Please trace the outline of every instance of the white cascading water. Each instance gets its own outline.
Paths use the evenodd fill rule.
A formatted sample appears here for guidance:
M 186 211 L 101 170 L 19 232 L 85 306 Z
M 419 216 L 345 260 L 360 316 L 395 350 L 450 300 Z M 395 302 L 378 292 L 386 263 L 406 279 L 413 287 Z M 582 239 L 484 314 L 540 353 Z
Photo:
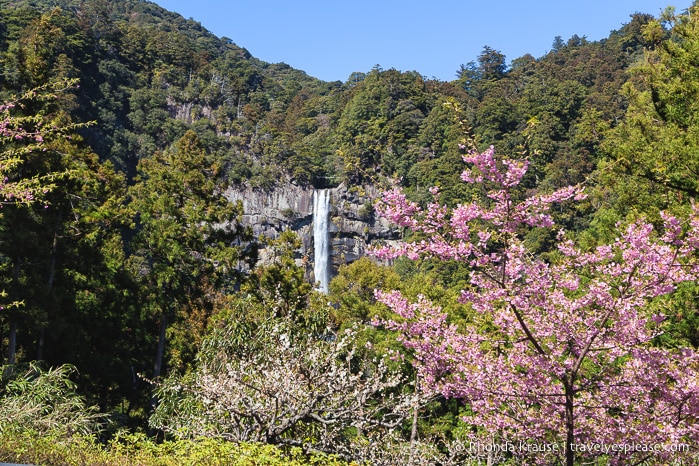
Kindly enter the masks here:
M 313 196 L 313 218 L 314 250 L 314 274 L 315 280 L 319 284 L 317 289 L 324 293 L 328 294 L 329 274 L 330 248 L 330 241 L 328 228 L 329 224 L 330 202 L 330 190 L 315 190 Z

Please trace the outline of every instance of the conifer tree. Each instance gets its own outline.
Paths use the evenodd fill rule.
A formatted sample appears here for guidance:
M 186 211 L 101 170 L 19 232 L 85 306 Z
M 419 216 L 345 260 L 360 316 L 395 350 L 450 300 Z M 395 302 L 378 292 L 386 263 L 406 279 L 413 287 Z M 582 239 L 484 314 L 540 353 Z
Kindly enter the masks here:
M 646 212 L 665 208 L 674 203 L 685 203 L 699 194 L 699 158 L 697 154 L 699 142 L 699 70 L 696 65 L 699 55 L 699 23 L 697 6 L 690 8 L 691 14 L 675 16 L 668 10 L 661 19 L 675 24 L 670 31 L 664 31 L 659 21 L 652 21 L 643 28 L 645 39 L 656 46 L 646 52 L 644 63 L 633 70 L 634 78 L 625 84 L 623 94 L 629 104 L 623 121 L 608 133 L 604 146 L 610 157 L 615 177 L 622 173 L 628 176 L 621 180 L 625 186 L 618 190 L 619 200 L 617 208 L 632 209 Z M 671 35 L 667 40 L 659 40 L 661 32 Z
M 130 191 L 132 209 L 137 215 L 137 232 L 132 243 L 134 268 L 143 285 L 143 304 L 158 316 L 159 324 L 158 342 L 153 374 L 156 379 L 162 372 L 167 331 L 169 325 L 187 301 L 203 294 L 207 285 L 225 285 L 237 281 L 246 259 L 241 244 L 251 239 L 249 233 L 240 226 L 239 222 L 243 206 L 231 204 L 224 196 L 225 183 L 220 177 L 220 168 L 206 152 L 195 133 L 189 130 L 172 148 L 139 162 L 136 182 Z
M 72 140 L 74 132 L 88 125 L 72 123 L 57 102 L 76 86 L 75 80 L 60 80 L 30 90 L 5 102 L 0 108 L 0 197 L 2 228 L 0 239 L 0 255 L 3 259 L 1 280 L 10 297 L 11 303 L 2 303 L 3 317 L 8 326 L 8 362 L 14 365 L 17 346 L 17 334 L 21 325 L 25 330 L 45 326 L 47 308 L 56 273 L 56 244 L 64 219 L 56 206 L 70 195 L 68 187 L 74 180 L 83 156 L 75 156 L 77 149 Z M 83 173 L 80 179 L 85 180 L 91 178 Z

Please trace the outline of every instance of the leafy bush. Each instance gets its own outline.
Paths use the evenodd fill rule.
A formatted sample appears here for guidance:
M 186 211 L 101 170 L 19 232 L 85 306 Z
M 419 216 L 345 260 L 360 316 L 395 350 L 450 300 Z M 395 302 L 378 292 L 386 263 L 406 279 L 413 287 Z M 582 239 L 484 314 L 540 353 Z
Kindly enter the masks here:
M 2 387 L 0 389 L 0 432 L 33 432 L 43 435 L 50 433 L 59 437 L 66 437 L 75 433 L 86 434 L 95 432 L 99 427 L 100 416 L 94 407 L 88 407 L 83 399 L 75 391 L 76 385 L 69 378 L 75 371 L 74 366 L 66 365 L 44 371 L 34 362 L 23 372 L 17 372 L 15 368 L 7 366 L 3 371 Z
M 157 443 L 142 434 L 127 434 L 118 436 L 107 444 L 101 444 L 92 436 L 74 436 L 67 439 L 54 435 L 42 436 L 27 432 L 7 432 L 0 435 L 0 461 L 7 461 L 37 464 L 63 465 L 120 466 L 179 466 L 183 465 L 230 466 L 251 466 L 255 465 L 278 466 L 298 466 L 317 465 L 340 466 L 348 464 L 324 455 L 304 455 L 299 448 L 286 450 L 270 445 L 250 443 L 235 443 L 214 439 L 185 440 Z

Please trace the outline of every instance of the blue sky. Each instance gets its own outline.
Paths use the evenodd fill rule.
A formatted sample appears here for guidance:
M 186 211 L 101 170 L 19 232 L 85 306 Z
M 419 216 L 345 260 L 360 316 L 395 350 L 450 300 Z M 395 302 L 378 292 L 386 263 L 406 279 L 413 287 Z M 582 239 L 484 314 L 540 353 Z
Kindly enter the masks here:
M 629 21 L 634 11 L 657 15 L 670 4 L 682 12 L 691 5 L 692 0 L 484 0 L 434 0 L 430 1 L 398 0 L 300 0 L 154 0 L 163 7 L 197 21 L 214 34 L 227 37 L 259 59 L 273 63 L 284 62 L 313 76 L 328 81 L 345 81 L 353 71 L 368 72 L 377 64 L 385 69 L 394 68 L 403 71 L 416 71 L 429 78 L 453 80 L 460 65 L 476 59 L 485 44 L 505 54 L 508 62 L 527 53 L 539 58 L 548 51 L 557 35 L 566 40 L 575 34 L 599 41 Z

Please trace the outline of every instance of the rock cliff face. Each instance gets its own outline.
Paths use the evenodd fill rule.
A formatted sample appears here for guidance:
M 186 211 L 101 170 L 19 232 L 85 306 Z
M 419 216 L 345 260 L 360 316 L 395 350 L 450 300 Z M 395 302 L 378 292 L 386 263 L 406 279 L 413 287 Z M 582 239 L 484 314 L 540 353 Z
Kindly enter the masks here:
M 243 189 L 231 188 L 225 194 L 230 201 L 241 201 L 244 209 L 243 223 L 252 227 L 256 236 L 263 235 L 270 238 L 277 238 L 282 231 L 290 229 L 300 237 L 302 244 L 301 248 L 297 253 L 297 263 L 305 268 L 307 278 L 311 281 L 315 281 L 313 276 L 314 252 L 313 225 L 313 189 L 301 187 L 288 182 L 278 185 L 275 189 L 270 191 L 247 188 Z M 368 246 L 373 242 L 379 240 L 396 240 L 400 233 L 385 220 L 374 215 L 373 202 L 381 195 L 374 186 L 340 186 L 330 189 L 331 204 L 329 228 L 331 248 L 329 269 L 332 277 L 340 265 L 350 263 L 366 255 Z M 261 261 L 265 261 L 265 252 L 261 251 Z

